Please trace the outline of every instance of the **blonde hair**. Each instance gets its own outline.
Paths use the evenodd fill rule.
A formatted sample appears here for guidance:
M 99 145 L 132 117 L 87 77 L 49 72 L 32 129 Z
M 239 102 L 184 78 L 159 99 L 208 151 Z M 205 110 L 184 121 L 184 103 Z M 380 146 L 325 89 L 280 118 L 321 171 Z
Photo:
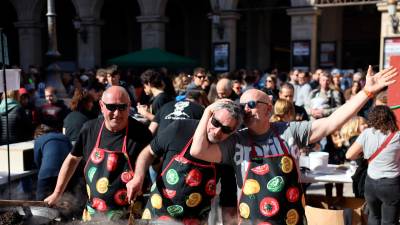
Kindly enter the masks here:
M 275 103 L 274 105 L 273 114 L 270 119 L 270 122 L 288 122 L 294 120 L 295 113 L 295 109 L 293 103 L 285 99 L 278 99 Z M 290 117 L 288 121 L 285 117 L 285 116 L 289 116 Z
M 182 92 L 186 90 L 187 86 L 191 81 L 190 77 L 185 73 L 182 72 L 175 76 L 173 80 L 173 85 L 176 92 Z
M 343 125 L 340 131 L 340 134 L 342 138 L 343 138 L 345 142 L 349 142 L 350 138 L 357 136 L 361 133 L 360 126 L 367 123 L 366 119 L 360 116 L 354 116 Z

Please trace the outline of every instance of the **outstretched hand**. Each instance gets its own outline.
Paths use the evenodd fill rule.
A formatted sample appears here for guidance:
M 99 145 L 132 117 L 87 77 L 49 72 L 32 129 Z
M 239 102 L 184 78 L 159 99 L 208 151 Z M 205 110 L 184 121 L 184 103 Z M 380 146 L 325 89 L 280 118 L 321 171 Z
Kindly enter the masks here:
M 398 72 L 396 68 L 392 67 L 390 67 L 379 72 L 375 74 L 373 74 L 372 68 L 373 67 L 369 66 L 366 77 L 366 83 L 364 87 L 365 90 L 373 93 L 377 93 L 378 92 L 383 88 L 392 84 L 396 82 L 393 78 L 398 75 Z

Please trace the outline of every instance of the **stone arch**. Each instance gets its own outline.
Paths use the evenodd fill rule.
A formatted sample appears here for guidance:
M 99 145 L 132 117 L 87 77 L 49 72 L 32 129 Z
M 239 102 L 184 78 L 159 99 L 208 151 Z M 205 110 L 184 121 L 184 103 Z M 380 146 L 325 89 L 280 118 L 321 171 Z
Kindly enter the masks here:
M 74 6 L 78 16 L 81 18 L 87 18 L 96 19 L 96 20 L 100 18 L 100 13 L 101 13 L 104 2 L 104 0 L 71 0 Z
M 75 16 L 78 12 L 76 7 L 73 1 L 69 0 L 55 0 L 56 23 L 57 29 L 58 50 L 61 54 L 60 61 L 69 61 L 75 63 L 77 54 L 76 31 L 73 25 L 73 20 Z M 45 26 L 44 35 L 48 34 L 47 33 L 47 26 Z M 45 8 L 43 14 L 46 15 L 46 10 Z M 48 24 L 45 21 L 44 24 Z
M 166 7 L 168 2 L 168 0 L 137 0 L 138 3 L 140 8 L 141 16 L 151 16 L 149 15 L 156 16 L 164 16 L 165 14 Z
M 18 20 L 20 21 L 29 20 L 36 21 L 40 21 L 41 19 L 41 13 L 43 9 L 45 6 L 45 0 L 10 0 L 11 3 L 14 7 L 18 15 Z
M 290 18 L 286 13 L 286 9 L 290 4 L 290 0 L 250 1 L 252 0 L 242 0 L 236 5 L 241 17 L 237 22 L 237 63 L 238 69 L 243 68 L 248 68 L 265 70 L 271 67 L 279 66 L 279 68 L 288 69 L 290 60 Z
M 187 1 L 185 0 L 169 0 L 166 6 L 166 17 L 170 20 L 166 25 L 166 50 L 179 54 L 191 57 L 195 59 L 203 66 L 209 67 L 210 62 L 211 30 L 211 22 L 207 15 L 212 11 L 210 1 L 198 0 Z
M 237 9 L 238 3 L 239 5 L 239 0 L 209 0 L 211 1 L 211 5 L 213 9 L 215 9 L 218 2 L 220 9 L 227 10 L 233 10 Z M 240 0 L 242 1 L 244 0 Z
M 140 25 L 137 21 L 136 17 L 140 15 L 140 7 L 137 1 L 113 0 L 104 0 L 104 3 L 101 9 L 100 17 L 103 22 L 101 33 L 102 62 L 105 63 L 109 59 L 124 54 L 141 49 L 141 29 Z M 114 15 L 118 14 L 118 16 Z

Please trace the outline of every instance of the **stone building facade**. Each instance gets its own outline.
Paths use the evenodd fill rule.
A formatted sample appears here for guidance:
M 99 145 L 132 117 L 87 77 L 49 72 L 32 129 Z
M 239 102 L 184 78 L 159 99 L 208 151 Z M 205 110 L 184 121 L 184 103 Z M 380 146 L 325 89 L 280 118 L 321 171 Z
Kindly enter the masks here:
M 285 70 L 291 69 L 295 62 L 294 51 L 297 47 L 301 60 L 305 60 L 307 69 L 312 70 L 321 66 L 322 60 L 326 60 L 320 54 L 326 54 L 331 61 L 324 65 L 330 67 L 355 68 L 368 64 L 382 65 L 383 41 L 385 37 L 396 37 L 400 34 L 393 33 L 387 11 L 387 1 L 349 0 L 267 0 L 262 1 L 250 0 L 138 0 L 134 1 L 120 0 L 54 0 L 56 7 L 57 29 L 57 38 L 61 55 L 60 60 L 76 63 L 78 68 L 92 68 L 103 65 L 109 58 L 146 48 L 159 48 L 196 59 L 203 66 L 212 69 L 213 47 L 218 43 L 229 43 L 229 70 L 240 68 L 258 68 L 263 69 L 276 67 Z M 11 61 L 25 69 L 32 65 L 43 65 L 47 63 L 46 54 L 48 43 L 46 16 L 46 0 L 1 0 L 0 5 L 0 24 L 8 38 Z M 321 46 L 335 46 L 333 50 L 324 53 Z M 80 22 L 79 30 L 73 27 L 73 19 Z

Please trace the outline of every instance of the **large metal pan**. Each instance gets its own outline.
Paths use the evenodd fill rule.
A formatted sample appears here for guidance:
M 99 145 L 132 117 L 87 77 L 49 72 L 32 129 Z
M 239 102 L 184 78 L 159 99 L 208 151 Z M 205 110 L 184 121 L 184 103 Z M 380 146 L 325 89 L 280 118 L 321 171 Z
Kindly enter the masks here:
M 9 212 L 16 212 L 23 217 L 22 224 L 27 225 L 43 225 L 52 224 L 53 221 L 60 221 L 60 214 L 58 210 L 54 208 L 49 208 L 45 202 L 41 201 L 35 201 L 13 200 L 0 200 L 0 213 Z

